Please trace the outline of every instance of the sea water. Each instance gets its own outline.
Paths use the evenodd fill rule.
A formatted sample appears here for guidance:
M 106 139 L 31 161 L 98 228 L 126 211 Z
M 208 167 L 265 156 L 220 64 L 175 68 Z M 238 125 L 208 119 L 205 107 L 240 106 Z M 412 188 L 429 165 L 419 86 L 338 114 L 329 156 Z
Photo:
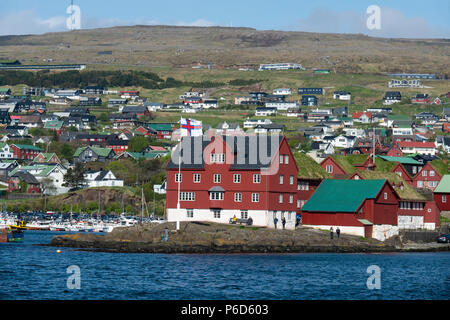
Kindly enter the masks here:
M 36 231 L 26 231 L 24 243 L 0 243 L 0 299 L 143 299 L 147 300 L 222 299 L 246 299 L 302 300 L 321 299 L 422 299 L 433 300 L 450 298 L 450 252 L 429 253 L 355 254 L 210 254 L 135 254 L 88 252 L 70 248 L 59 248 L 34 245 L 48 244 L 53 236 L 62 232 Z M 379 270 L 377 289 L 373 285 L 373 266 Z

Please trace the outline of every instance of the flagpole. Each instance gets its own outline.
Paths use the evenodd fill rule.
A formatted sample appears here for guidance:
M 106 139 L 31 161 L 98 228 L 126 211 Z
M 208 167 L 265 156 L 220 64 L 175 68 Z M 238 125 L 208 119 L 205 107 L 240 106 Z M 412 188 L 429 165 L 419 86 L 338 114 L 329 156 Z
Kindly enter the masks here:
M 180 194 L 181 170 L 181 141 L 182 139 L 181 134 L 181 130 L 180 132 L 180 137 L 179 148 L 179 152 L 178 171 L 178 195 L 177 206 L 177 210 L 181 209 L 180 208 Z M 180 126 L 181 128 L 182 119 L 181 115 L 180 118 Z

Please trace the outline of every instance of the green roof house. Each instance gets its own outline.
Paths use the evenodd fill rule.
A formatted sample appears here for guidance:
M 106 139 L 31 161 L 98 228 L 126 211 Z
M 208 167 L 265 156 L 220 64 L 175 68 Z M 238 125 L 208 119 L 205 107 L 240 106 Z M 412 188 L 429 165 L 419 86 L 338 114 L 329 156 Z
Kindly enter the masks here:
M 105 148 L 93 147 L 89 146 L 87 147 L 82 147 L 77 149 L 74 154 L 74 161 L 75 163 L 79 162 L 83 163 L 92 162 L 106 162 L 112 160 L 116 154 L 112 148 Z
M 302 222 L 304 225 L 327 230 L 339 228 L 342 233 L 350 234 L 383 240 L 387 239 L 391 236 L 398 234 L 397 220 L 398 214 L 399 196 L 392 186 L 386 179 L 370 180 L 331 180 L 327 179 L 322 182 L 311 197 L 302 208 Z

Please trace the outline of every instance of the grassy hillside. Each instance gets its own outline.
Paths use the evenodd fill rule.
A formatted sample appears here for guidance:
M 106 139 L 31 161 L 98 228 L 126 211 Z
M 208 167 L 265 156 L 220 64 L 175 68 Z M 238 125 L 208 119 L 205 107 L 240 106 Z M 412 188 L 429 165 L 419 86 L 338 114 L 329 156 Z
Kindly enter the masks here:
M 0 59 L 18 59 L 26 63 L 43 63 L 43 59 L 52 59 L 52 63 L 85 63 L 105 68 L 154 67 L 189 67 L 201 64 L 220 68 L 241 65 L 258 65 L 262 63 L 283 62 L 293 62 L 300 63 L 308 68 L 329 68 L 338 72 L 376 73 L 381 72 L 429 72 L 450 74 L 450 62 L 448 58 L 450 45 L 450 41 L 446 39 L 397 39 L 375 38 L 362 35 L 272 31 L 259 31 L 249 28 L 203 27 L 147 26 L 128 26 L 111 28 L 80 30 L 39 35 L 7 36 L 0 37 Z M 110 50 L 112 54 L 98 54 Z

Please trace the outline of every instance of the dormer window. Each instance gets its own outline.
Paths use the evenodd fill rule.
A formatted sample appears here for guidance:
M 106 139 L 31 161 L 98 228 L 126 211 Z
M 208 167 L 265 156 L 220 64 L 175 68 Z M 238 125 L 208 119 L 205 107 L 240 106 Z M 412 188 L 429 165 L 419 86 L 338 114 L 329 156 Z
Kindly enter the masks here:
M 210 155 L 211 163 L 224 163 L 225 161 L 225 154 L 221 153 L 222 154 L 212 154 Z

